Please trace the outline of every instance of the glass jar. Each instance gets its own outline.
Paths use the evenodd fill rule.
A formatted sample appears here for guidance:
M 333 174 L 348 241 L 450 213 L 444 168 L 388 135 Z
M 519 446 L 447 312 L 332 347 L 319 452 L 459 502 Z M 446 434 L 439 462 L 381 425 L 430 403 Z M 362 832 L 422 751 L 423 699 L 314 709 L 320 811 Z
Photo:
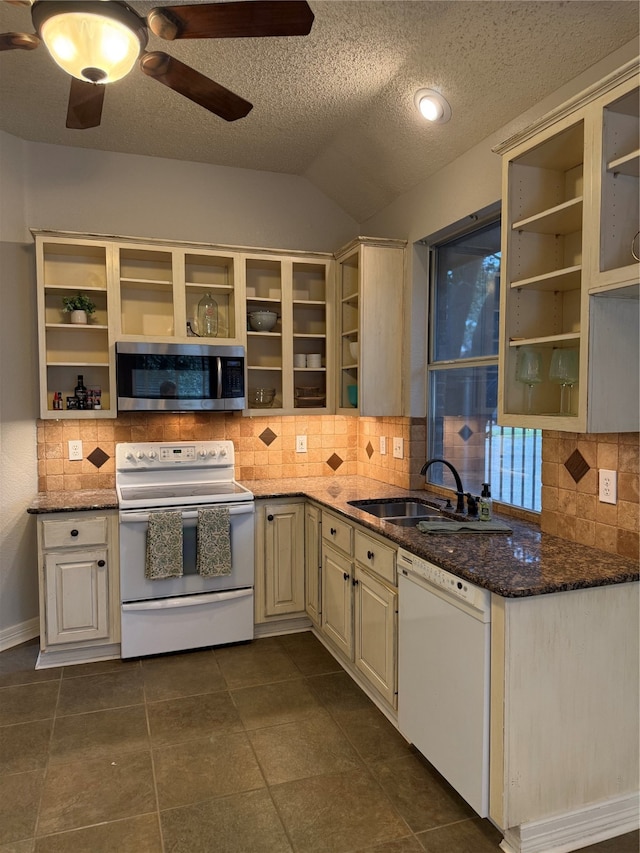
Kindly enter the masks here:
M 216 337 L 218 333 L 218 305 L 211 295 L 208 291 L 198 303 L 198 308 L 197 323 L 198 327 L 197 332 L 200 337 Z

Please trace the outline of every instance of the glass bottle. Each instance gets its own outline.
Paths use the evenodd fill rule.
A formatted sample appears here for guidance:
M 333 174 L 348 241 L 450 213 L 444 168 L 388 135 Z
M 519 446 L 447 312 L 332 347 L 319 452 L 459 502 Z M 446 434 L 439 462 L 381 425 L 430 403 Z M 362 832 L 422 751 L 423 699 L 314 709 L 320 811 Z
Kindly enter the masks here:
M 78 409 L 83 409 L 87 408 L 88 392 L 86 387 L 83 381 L 83 375 L 78 375 L 78 379 L 77 384 L 74 390 L 74 395 L 78 402 Z
M 198 334 L 202 337 L 216 337 L 218 332 L 218 307 L 210 292 L 207 292 L 198 303 L 198 314 L 197 318 L 198 324 Z

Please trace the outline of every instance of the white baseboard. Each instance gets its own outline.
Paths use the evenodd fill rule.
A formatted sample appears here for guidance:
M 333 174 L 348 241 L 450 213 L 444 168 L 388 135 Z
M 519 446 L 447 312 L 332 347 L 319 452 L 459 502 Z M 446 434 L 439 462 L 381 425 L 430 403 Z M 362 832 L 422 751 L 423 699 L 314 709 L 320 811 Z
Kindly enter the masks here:
M 504 853 L 566 853 L 619 836 L 638 829 L 640 825 L 640 793 L 636 792 L 596 803 L 580 809 L 507 829 L 504 834 L 504 839 L 500 846 Z
M 39 636 L 40 628 L 38 616 L 34 618 L 7 628 L 0 630 L 0 651 L 6 650 Z

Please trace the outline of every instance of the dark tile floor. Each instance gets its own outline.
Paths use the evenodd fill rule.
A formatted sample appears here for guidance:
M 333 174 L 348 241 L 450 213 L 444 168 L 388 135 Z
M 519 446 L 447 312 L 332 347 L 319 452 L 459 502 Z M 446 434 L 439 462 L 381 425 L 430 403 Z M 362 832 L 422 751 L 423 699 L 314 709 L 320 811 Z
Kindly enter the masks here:
M 0 653 L 0 853 L 303 853 L 497 853 L 501 836 L 488 821 L 480 820 L 431 767 L 403 739 L 310 633 L 258 640 L 250 644 L 126 662 L 116 661 L 35 672 L 36 641 Z M 589 847 L 587 853 L 638 853 L 638 834 Z

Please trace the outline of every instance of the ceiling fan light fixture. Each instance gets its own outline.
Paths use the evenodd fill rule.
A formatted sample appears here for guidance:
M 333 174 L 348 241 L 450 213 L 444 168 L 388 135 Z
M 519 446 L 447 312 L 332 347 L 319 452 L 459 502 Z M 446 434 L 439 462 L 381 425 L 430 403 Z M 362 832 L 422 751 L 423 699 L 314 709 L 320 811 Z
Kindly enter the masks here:
M 81 80 L 96 83 L 110 83 L 125 77 L 132 69 L 147 41 L 146 30 L 143 20 L 125 4 L 110 2 L 106 0 L 59 2 L 41 0 L 31 9 L 35 27 L 54 60 L 64 71 Z
M 419 89 L 414 96 L 414 104 L 423 117 L 432 123 L 446 123 L 451 117 L 452 112 L 449 104 L 442 94 L 431 89 Z

